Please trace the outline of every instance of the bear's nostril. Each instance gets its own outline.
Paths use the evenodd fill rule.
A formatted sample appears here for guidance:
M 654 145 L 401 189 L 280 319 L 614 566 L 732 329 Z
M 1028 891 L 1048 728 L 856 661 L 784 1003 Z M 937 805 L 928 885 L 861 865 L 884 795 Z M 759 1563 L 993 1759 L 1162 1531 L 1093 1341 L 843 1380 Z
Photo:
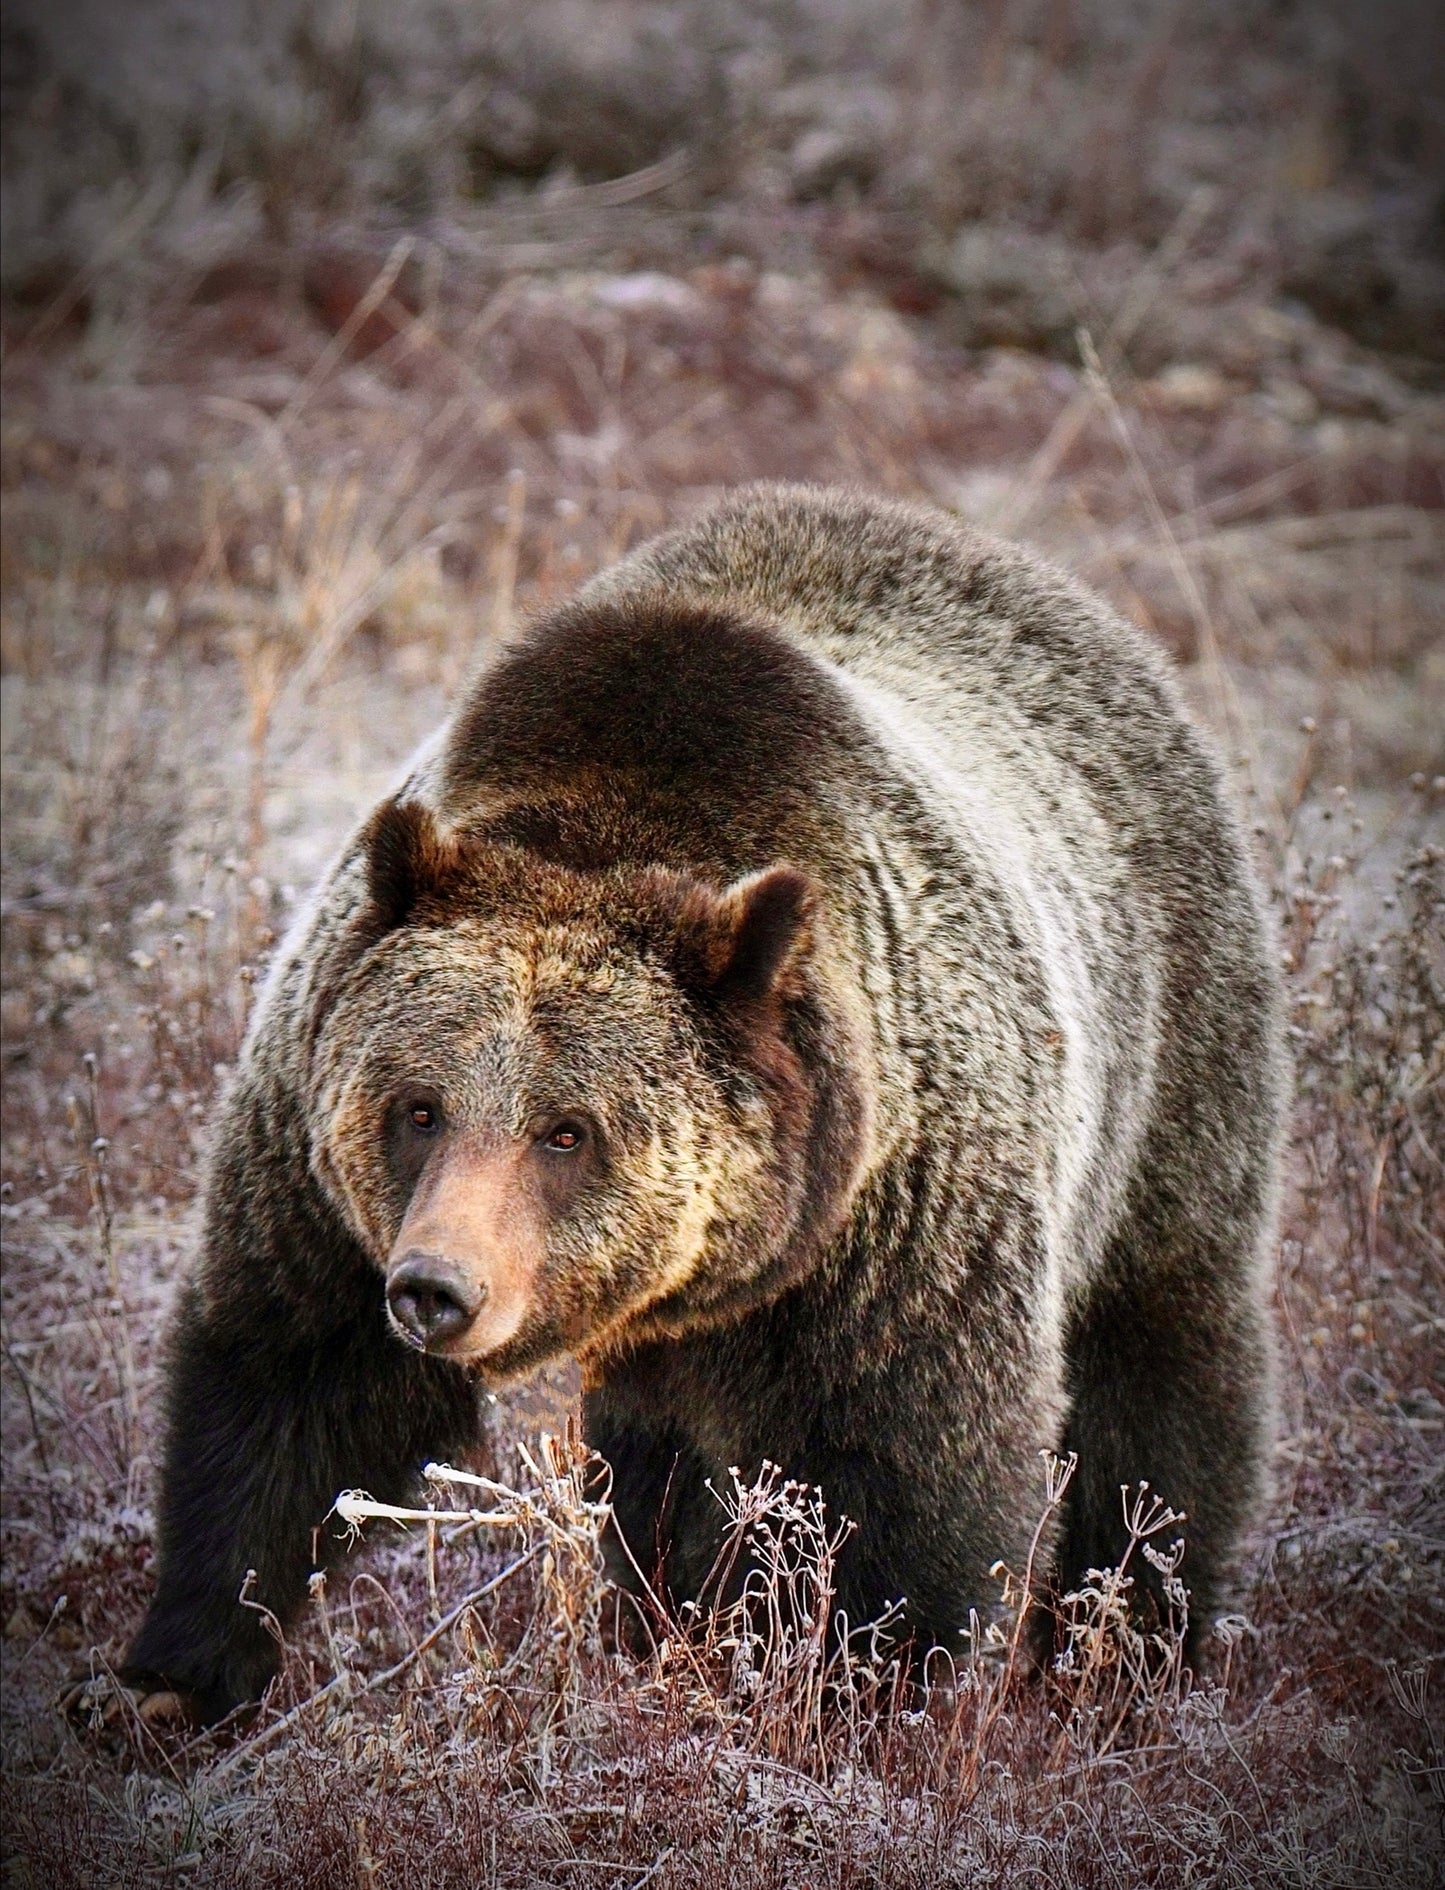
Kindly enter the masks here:
M 386 1295 L 394 1324 L 408 1341 L 425 1350 L 438 1349 L 461 1334 L 473 1323 L 486 1292 L 467 1278 L 460 1270 L 431 1256 L 408 1256 L 389 1278 Z

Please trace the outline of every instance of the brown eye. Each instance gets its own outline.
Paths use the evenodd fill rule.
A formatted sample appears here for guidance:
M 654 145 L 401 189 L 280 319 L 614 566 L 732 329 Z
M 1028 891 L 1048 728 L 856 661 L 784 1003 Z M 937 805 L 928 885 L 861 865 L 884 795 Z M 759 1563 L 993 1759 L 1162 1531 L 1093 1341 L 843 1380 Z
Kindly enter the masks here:
M 582 1145 L 585 1139 L 585 1131 L 581 1124 L 569 1121 L 557 1125 L 544 1137 L 544 1146 L 550 1151 L 564 1154 L 576 1152 Z
M 407 1110 L 407 1119 L 412 1127 L 422 1133 L 433 1133 L 439 1126 L 437 1113 L 432 1106 L 422 1103 L 415 1103 Z

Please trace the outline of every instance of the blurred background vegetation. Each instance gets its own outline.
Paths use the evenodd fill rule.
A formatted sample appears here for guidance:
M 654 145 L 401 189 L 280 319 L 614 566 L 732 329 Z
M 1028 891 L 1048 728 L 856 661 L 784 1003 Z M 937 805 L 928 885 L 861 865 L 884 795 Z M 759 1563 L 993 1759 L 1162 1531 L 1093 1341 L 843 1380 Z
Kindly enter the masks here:
M 440 260 L 517 247 L 516 216 L 548 211 L 544 234 L 572 263 L 747 256 L 763 267 L 817 266 L 875 281 L 897 301 L 937 304 L 947 327 L 965 341 L 1071 346 L 1066 280 L 1102 248 L 1159 243 L 1202 187 L 1212 194 L 1204 225 L 1241 238 L 1256 276 L 1401 359 L 1445 360 L 1445 24 L 1428 0 L 944 0 L 880 7 L 865 0 L 97 0 L 15 0 L 5 15 L 4 291 L 19 306 L 43 305 L 87 272 L 83 301 L 123 300 L 159 277 L 182 295 L 237 259 L 283 258 L 336 222 L 424 236 Z

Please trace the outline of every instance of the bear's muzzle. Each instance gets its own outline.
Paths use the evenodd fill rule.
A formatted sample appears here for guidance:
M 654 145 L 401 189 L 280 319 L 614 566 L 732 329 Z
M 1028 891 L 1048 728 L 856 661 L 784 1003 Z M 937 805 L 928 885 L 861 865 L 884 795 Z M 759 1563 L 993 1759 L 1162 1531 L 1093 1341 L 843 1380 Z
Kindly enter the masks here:
M 480 1359 L 506 1345 L 522 1326 L 532 1305 L 545 1252 L 545 1230 L 539 1223 L 537 1198 L 522 1176 L 525 1146 L 495 1144 L 464 1133 L 446 1139 L 426 1165 L 390 1253 L 386 1290 L 390 1320 L 398 1335 L 415 1348 L 460 1359 Z

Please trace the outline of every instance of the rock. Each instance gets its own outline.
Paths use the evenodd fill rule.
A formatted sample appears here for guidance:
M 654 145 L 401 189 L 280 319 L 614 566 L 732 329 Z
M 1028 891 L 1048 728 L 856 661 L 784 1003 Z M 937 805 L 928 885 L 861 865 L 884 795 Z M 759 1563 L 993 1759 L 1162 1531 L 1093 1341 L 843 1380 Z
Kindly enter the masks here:
M 1268 409 L 1295 427 L 1312 425 L 1319 415 L 1319 404 L 1314 395 L 1298 381 L 1273 375 L 1265 381 L 1264 396 Z
M 1227 405 L 1234 391 L 1232 384 L 1219 370 L 1207 364 L 1195 362 L 1180 362 L 1167 367 L 1153 379 L 1142 384 L 1139 390 L 1140 398 L 1158 411 L 1208 414 L 1219 412 Z
M 702 298 L 692 285 L 678 278 L 655 271 L 639 271 L 602 278 L 594 284 L 591 291 L 593 300 L 602 306 L 619 310 L 694 316 L 702 310 Z

